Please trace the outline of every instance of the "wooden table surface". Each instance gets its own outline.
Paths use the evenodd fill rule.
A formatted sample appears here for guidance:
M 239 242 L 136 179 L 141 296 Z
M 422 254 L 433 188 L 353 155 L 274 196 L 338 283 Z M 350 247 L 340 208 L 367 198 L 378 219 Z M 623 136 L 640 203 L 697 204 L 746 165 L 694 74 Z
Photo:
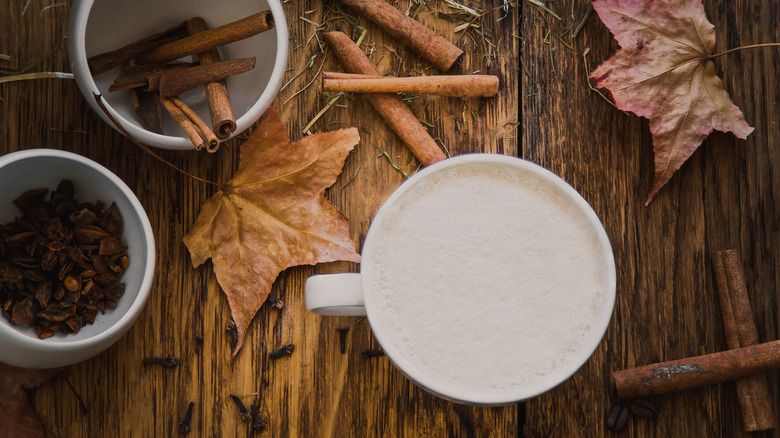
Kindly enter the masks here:
M 414 98 L 408 104 L 451 155 L 479 151 L 516 155 L 543 165 L 567 180 L 592 204 L 612 240 L 618 273 L 617 301 L 612 322 L 596 354 L 572 378 L 546 394 L 522 404 L 491 408 L 462 406 L 443 401 L 415 387 L 384 358 L 365 359 L 360 352 L 378 347 L 364 317 L 320 318 L 304 311 L 303 283 L 312 273 L 357 270 L 357 264 L 339 263 L 291 268 L 281 273 L 270 294 L 287 302 L 281 311 L 266 304 L 256 315 L 241 353 L 232 361 L 225 327 L 231 315 L 209 265 L 194 270 L 182 239 L 213 190 L 170 170 L 102 122 L 86 104 L 73 80 L 46 79 L 0 85 L 0 154 L 35 147 L 63 149 L 84 155 L 110 168 L 134 190 L 149 215 L 157 242 L 157 271 L 150 298 L 136 325 L 115 346 L 91 360 L 75 365 L 31 393 L 31 400 L 47 431 L 54 437 L 173 436 L 189 401 L 195 402 L 192 436 L 248 436 L 229 394 L 239 394 L 248 405 L 256 395 L 269 422 L 264 436 L 520 436 L 525 425 L 537 438 L 557 429 L 558 437 L 614 435 L 606 429 L 606 413 L 616 400 L 610 377 L 613 370 L 718 351 L 726 348 L 711 265 L 712 251 L 735 247 L 741 254 L 761 341 L 778 339 L 780 267 L 780 91 L 777 81 L 780 50 L 758 49 L 721 57 L 715 63 L 729 94 L 755 129 L 745 142 L 723 133 L 713 133 L 648 207 L 643 204 L 654 174 L 648 122 L 617 110 L 587 87 L 584 51 L 591 70 L 618 49 L 609 32 L 594 13 L 574 39 L 569 35 L 591 6 L 585 1 L 556 0 L 546 3 L 561 21 L 529 2 L 475 1 L 468 4 L 488 13 L 477 19 L 440 1 L 397 1 L 396 5 L 458 44 L 466 52 L 453 72 L 497 74 L 501 80 L 500 96 L 490 99 Z M 316 132 L 357 125 L 362 139 L 327 197 L 350 218 L 350 235 L 361 244 L 375 209 L 404 179 L 381 154 L 385 150 L 400 168 L 413 173 L 419 165 L 362 98 L 342 97 L 311 129 Z M 275 99 L 292 139 L 302 138 L 302 129 L 331 98 L 319 92 L 317 72 L 339 68 L 317 36 L 306 44 L 318 24 L 360 35 L 342 13 L 353 14 L 334 0 L 285 1 L 291 40 L 286 82 L 292 80 Z M 0 53 L 11 56 L 0 68 L 68 72 L 65 29 L 71 3 L 54 0 L 7 0 L 0 15 Z M 780 436 L 780 432 L 745 434 L 733 384 L 727 383 L 656 398 L 660 411 L 655 420 L 632 419 L 622 436 L 707 437 Z M 780 40 L 780 0 L 703 1 L 718 32 L 717 52 L 736 46 Z M 361 45 L 381 71 L 404 75 L 433 74 L 431 66 L 363 19 L 356 23 L 368 30 Z M 234 140 L 214 155 L 165 151 L 161 155 L 192 173 L 225 182 L 237 167 L 240 141 Z M 183 362 L 174 370 L 142 366 L 142 357 L 174 354 Z M 297 345 L 292 356 L 272 363 L 266 353 L 288 342 Z M 768 374 L 776 417 L 780 418 L 777 371 Z M 344 355 L 340 351 L 338 327 L 349 327 Z M 479 27 L 456 33 L 455 26 L 473 19 Z M 89 412 L 82 414 L 68 380 L 83 399 Z

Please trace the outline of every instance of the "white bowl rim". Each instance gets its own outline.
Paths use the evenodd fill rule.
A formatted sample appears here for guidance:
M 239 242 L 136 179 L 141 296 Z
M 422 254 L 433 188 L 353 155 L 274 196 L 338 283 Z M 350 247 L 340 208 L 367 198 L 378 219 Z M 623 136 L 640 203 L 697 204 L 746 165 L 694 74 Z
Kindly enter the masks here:
M 100 94 L 99 90 L 89 70 L 87 63 L 85 38 L 88 19 L 95 0 L 76 0 L 72 8 L 68 31 L 68 48 L 71 70 L 76 76 L 78 87 L 89 104 L 103 120 L 115 129 L 119 130 L 98 107 L 93 94 Z M 246 112 L 236 120 L 236 129 L 231 135 L 230 139 L 243 132 L 259 119 L 271 104 L 282 84 L 282 80 L 287 68 L 289 38 L 286 20 L 281 0 L 266 0 L 275 22 L 276 42 L 276 56 L 273 69 L 267 85 L 260 96 Z M 176 150 L 195 150 L 190 140 L 185 137 L 167 135 L 155 133 L 142 128 L 128 120 L 111 107 L 101 95 L 101 99 L 106 108 L 120 125 L 133 137 L 142 143 L 163 149 Z
M 40 148 L 24 150 L 10 153 L 0 157 L 0 169 L 10 164 L 33 158 L 48 157 L 78 162 L 95 170 L 105 177 L 118 188 L 126 196 L 139 218 L 147 249 L 146 255 L 147 262 L 137 296 L 127 312 L 115 323 L 106 330 L 86 339 L 72 341 L 48 342 L 44 339 L 30 337 L 11 329 L 4 324 L 0 324 L 0 330 L 6 335 L 23 345 L 32 346 L 48 350 L 71 350 L 75 347 L 84 347 L 103 342 L 121 333 L 129 327 L 141 312 L 149 295 L 154 278 L 155 260 L 155 244 L 152 228 L 144 209 L 131 189 L 115 174 L 95 161 L 77 154 L 61 150 Z
M 413 365 L 385 332 L 387 327 L 378 323 L 375 299 L 367 292 L 367 264 L 361 263 L 361 282 L 363 287 L 366 313 L 374 335 L 388 357 L 405 376 L 426 390 L 448 400 L 469 405 L 500 405 L 525 401 L 547 392 L 570 378 L 590 359 L 603 340 L 612 318 L 616 296 L 617 276 L 613 250 L 607 234 L 599 218 L 591 206 L 570 184 L 548 169 L 522 158 L 494 153 L 468 153 L 446 159 L 427 167 L 416 173 L 391 194 L 375 214 L 363 244 L 362 255 L 364 260 L 371 259 L 374 249 L 374 235 L 378 232 L 379 226 L 401 196 L 429 175 L 463 164 L 486 164 L 512 167 L 533 175 L 555 189 L 573 205 L 596 233 L 604 263 L 604 282 L 606 289 L 589 332 L 589 338 L 579 344 L 576 353 L 553 374 L 544 387 L 531 390 L 525 386 L 492 394 L 476 391 L 459 391 L 434 378 L 413 373 L 420 369 Z

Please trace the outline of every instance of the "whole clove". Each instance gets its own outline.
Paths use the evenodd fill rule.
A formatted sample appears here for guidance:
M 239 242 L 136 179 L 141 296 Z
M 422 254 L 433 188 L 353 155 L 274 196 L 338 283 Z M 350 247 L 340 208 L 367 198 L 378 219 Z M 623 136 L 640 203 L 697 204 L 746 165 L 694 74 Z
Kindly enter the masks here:
M 70 181 L 63 179 L 47 198 L 48 189 L 29 190 L 12 201 L 23 215 L 0 227 L 0 311 L 12 324 L 31 327 L 42 340 L 59 333 L 77 333 L 83 326 L 94 323 L 97 313 L 116 308 L 118 299 L 124 294 L 125 285 L 119 281 L 129 265 L 126 245 L 121 241 L 122 219 L 115 204 L 106 209 L 102 202 L 80 203 L 75 200 L 75 188 Z
M 188 434 L 191 430 L 191 423 L 193 410 L 194 406 L 194 402 L 190 402 L 188 406 L 187 410 L 183 419 L 179 425 L 178 430 L 180 434 Z
M 367 349 L 360 353 L 365 358 L 372 358 L 385 356 L 385 352 L 383 350 L 379 349 L 371 350 L 373 349 Z
M 229 336 L 230 349 L 234 351 L 238 342 L 238 336 L 237 327 L 234 321 L 231 318 L 227 323 L 225 329 Z
M 260 409 L 260 399 L 256 398 L 253 402 L 251 406 L 251 412 L 252 422 L 251 426 L 252 434 L 253 437 L 255 432 L 263 432 L 267 428 L 268 424 L 268 419 L 263 416 Z
M 270 298 L 269 296 L 268 301 L 272 306 L 273 307 L 277 309 L 281 309 L 283 308 L 285 304 L 283 300 L 282 299 L 278 299 Z
M 230 394 L 231 399 L 234 401 L 239 410 L 241 420 L 246 423 L 250 421 L 251 417 L 250 413 L 241 400 L 237 395 Z
M 289 355 L 294 351 L 295 346 L 292 344 L 287 344 L 278 349 L 273 351 L 269 355 L 269 359 L 276 360 Z
M 165 357 L 149 357 L 142 359 L 142 364 L 148 364 L 161 365 L 167 368 L 175 368 L 180 364 L 180 360 L 178 358 L 171 356 Z

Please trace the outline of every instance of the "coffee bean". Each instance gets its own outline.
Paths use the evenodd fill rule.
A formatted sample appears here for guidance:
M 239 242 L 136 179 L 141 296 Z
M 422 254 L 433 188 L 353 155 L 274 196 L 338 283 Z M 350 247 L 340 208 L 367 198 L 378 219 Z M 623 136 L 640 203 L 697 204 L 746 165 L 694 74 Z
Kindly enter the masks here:
M 607 418 L 607 427 L 611 430 L 616 432 L 624 429 L 627 423 L 629 410 L 624 404 L 615 404 L 611 409 Z
M 631 401 L 630 408 L 631 412 L 637 417 L 646 418 L 651 418 L 656 415 L 658 410 L 656 406 L 653 402 L 648 399 L 636 399 Z

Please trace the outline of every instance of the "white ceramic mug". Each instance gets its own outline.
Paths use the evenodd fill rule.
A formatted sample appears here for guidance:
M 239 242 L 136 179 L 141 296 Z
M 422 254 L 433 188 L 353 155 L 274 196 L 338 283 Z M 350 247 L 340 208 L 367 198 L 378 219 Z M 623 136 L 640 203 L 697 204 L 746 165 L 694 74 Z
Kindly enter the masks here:
M 305 284 L 305 297 L 307 310 L 323 315 L 367 315 L 374 334 L 386 354 L 402 373 L 424 389 L 448 400 L 470 404 L 500 404 L 516 402 L 531 398 L 548 391 L 574 374 L 591 356 L 600 342 L 610 321 L 615 299 L 616 277 L 614 259 L 608 238 L 598 218 L 590 206 L 573 188 L 560 178 L 542 167 L 518 158 L 491 154 L 470 154 L 447 159 L 423 169 L 407 180 L 386 200 L 377 213 L 369 229 L 363 247 L 361 272 L 311 276 Z M 593 232 L 591 242 L 598 242 L 590 248 L 602 258 L 601 285 L 602 289 L 598 303 L 590 310 L 593 314 L 592 322 L 573 353 L 544 377 L 527 384 L 489 391 L 467 390 L 443 381 L 430 373 L 423 372 L 414 360 L 410 360 L 404 345 L 392 336 L 384 321 L 377 297 L 379 293 L 366 279 L 372 266 L 383 261 L 375 259 L 379 229 L 398 208 L 399 203 L 413 187 L 441 172 L 475 163 L 486 165 L 485 169 L 509 168 L 523 175 L 530 175 L 556 193 L 570 206 L 569 211 L 581 217 L 581 223 Z

